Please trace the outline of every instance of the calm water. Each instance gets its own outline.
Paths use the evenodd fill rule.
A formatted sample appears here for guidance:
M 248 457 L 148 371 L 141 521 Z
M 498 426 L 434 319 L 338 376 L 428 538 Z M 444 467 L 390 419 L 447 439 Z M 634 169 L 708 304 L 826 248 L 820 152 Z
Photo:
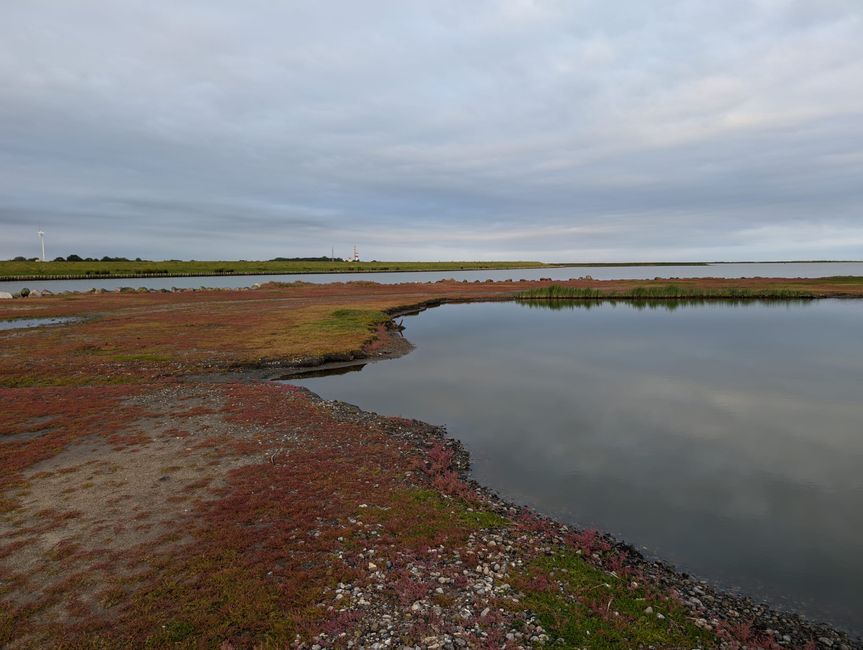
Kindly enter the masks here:
M 11 320 L 0 320 L 0 331 L 4 330 L 23 329 L 45 326 L 56 325 L 60 325 L 78 321 L 78 318 L 66 317 L 51 317 L 49 318 L 15 319 Z
M 596 279 L 637 279 L 701 277 L 823 277 L 841 275 L 863 276 L 863 262 L 833 263 L 768 263 L 716 264 L 705 266 L 574 267 L 558 268 L 474 271 L 418 272 L 403 273 L 267 275 L 87 280 L 60 280 L 0 282 L 0 291 L 15 292 L 25 286 L 31 289 L 48 289 L 52 291 L 86 291 L 92 288 L 112 289 L 125 286 L 154 288 L 245 287 L 258 283 L 273 281 L 289 282 L 297 280 L 316 283 L 343 282 L 362 280 L 382 283 L 431 282 L 448 278 L 473 280 L 538 279 L 543 277 L 558 280 L 574 279 L 588 275 Z
M 643 309 L 621 304 L 562 310 L 532 309 L 513 303 L 448 305 L 405 320 L 407 336 L 417 349 L 400 359 L 367 365 L 361 372 L 295 381 L 329 399 L 340 399 L 383 414 L 409 416 L 444 425 L 471 450 L 474 476 L 506 497 L 573 523 L 605 530 L 702 578 L 855 631 L 863 630 L 863 476 L 863 301 L 828 300 L 788 304 L 717 304 Z

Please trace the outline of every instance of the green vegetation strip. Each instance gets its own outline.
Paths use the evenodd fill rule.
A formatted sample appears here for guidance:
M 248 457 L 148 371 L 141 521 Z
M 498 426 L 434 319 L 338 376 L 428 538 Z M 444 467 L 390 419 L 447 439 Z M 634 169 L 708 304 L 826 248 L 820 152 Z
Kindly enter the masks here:
M 554 638 L 563 639 L 562 647 L 598 649 L 648 647 L 679 648 L 713 648 L 717 639 L 710 633 L 695 626 L 682 606 L 672 600 L 646 592 L 637 581 L 621 578 L 592 566 L 576 553 L 563 551 L 537 560 L 528 567 L 524 579 L 525 605 L 535 612 L 546 631 Z
M 523 301 L 564 300 L 595 300 L 616 299 L 634 300 L 715 299 L 781 299 L 808 299 L 817 297 L 813 292 L 781 288 L 752 289 L 739 287 L 715 288 L 693 287 L 675 284 L 665 284 L 652 286 L 637 286 L 630 288 L 614 290 L 605 290 L 589 287 L 572 287 L 555 285 L 524 291 L 517 294 L 515 299 Z
M 521 261 L 488 262 L 464 261 L 436 262 L 366 262 L 278 260 L 266 261 L 60 261 L 42 262 L 28 261 L 0 261 L 0 280 L 16 280 L 46 278 L 174 277 L 195 276 L 337 273 L 436 271 L 491 270 L 538 268 L 549 266 L 539 262 Z

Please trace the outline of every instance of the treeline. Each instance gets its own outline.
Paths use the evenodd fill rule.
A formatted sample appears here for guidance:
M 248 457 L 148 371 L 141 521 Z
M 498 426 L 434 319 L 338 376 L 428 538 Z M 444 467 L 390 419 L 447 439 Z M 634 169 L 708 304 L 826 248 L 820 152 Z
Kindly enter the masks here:
M 319 257 L 277 257 L 267 261 L 278 262 L 343 262 L 344 260 L 337 258 L 333 258 L 325 256 Z
M 150 262 L 139 257 L 132 259 L 124 257 L 118 257 L 104 256 L 100 258 L 88 257 L 82 257 L 76 254 L 72 254 L 66 257 L 59 256 L 53 259 L 54 262 Z M 320 256 L 318 257 L 277 257 L 266 261 L 277 262 L 344 262 L 339 258 L 334 259 L 327 256 Z M 18 256 L 9 260 L 16 262 L 39 261 L 38 257 L 27 258 L 23 256 Z M 173 262 L 179 262 L 182 260 L 167 260 Z
M 66 257 L 59 256 L 53 259 L 54 262 L 129 262 L 133 261 L 138 262 L 148 261 L 138 257 L 133 260 L 125 257 L 116 257 L 104 256 L 100 258 L 86 257 L 82 257 L 76 254 L 72 254 Z M 27 258 L 20 255 L 9 260 L 15 262 L 24 262 L 28 261 L 39 262 L 39 257 Z

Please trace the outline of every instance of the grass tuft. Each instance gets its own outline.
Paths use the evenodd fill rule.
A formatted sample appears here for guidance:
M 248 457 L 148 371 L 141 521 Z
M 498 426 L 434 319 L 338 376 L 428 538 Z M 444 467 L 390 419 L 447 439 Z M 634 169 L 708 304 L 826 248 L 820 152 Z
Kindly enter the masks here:
M 666 597 L 658 597 L 645 591 L 635 583 L 598 569 L 573 552 L 560 552 L 534 561 L 519 578 L 519 586 L 526 594 L 524 602 L 538 617 L 546 631 L 554 638 L 563 640 L 562 646 L 603 650 L 612 648 L 635 647 L 715 648 L 715 637 L 694 625 L 680 605 Z

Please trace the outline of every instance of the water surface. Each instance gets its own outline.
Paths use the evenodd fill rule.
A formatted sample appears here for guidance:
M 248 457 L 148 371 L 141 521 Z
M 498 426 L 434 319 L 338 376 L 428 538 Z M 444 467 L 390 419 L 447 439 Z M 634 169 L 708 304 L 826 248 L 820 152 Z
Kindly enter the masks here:
M 49 317 L 47 318 L 23 318 L 8 320 L 0 320 L 0 331 L 5 330 L 22 329 L 54 325 L 60 325 L 81 320 L 73 317 Z
M 381 413 L 416 418 L 443 425 L 471 451 L 474 477 L 509 498 L 571 523 L 605 530 L 704 579 L 860 633 L 863 628 L 863 363 L 863 301 L 824 300 L 792 303 L 712 303 L 667 309 L 605 303 L 586 309 L 530 309 L 514 303 L 447 305 L 405 320 L 407 337 L 418 347 L 401 359 L 367 365 L 361 372 L 292 381 L 331 399 L 344 400 Z
M 0 291 L 16 292 L 25 286 L 31 289 L 47 289 L 53 291 L 86 291 L 92 288 L 146 287 L 154 289 L 214 287 L 221 288 L 248 287 L 256 283 L 275 281 L 285 282 L 300 281 L 316 283 L 367 281 L 389 284 L 411 282 L 432 282 L 443 279 L 452 279 L 473 281 L 519 279 L 535 280 L 542 278 L 557 280 L 576 279 L 587 275 L 597 280 L 712 277 L 732 278 L 749 277 L 822 277 L 848 275 L 863 276 L 863 262 L 830 262 L 826 263 L 741 263 L 698 265 L 602 267 L 577 266 L 556 268 L 468 271 L 355 273 L 182 277 L 20 281 L 0 282 Z

